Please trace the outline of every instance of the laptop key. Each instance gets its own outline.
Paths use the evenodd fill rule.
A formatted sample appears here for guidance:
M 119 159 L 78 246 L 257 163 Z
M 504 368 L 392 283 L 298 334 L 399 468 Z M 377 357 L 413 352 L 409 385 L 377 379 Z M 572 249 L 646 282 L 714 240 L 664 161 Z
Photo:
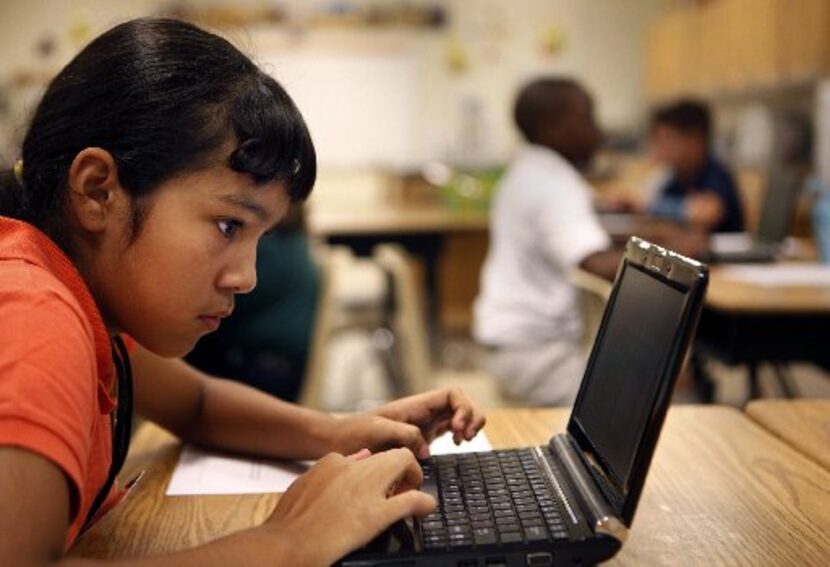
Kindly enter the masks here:
M 529 542 L 538 541 L 543 541 L 548 539 L 547 531 L 543 527 L 539 526 L 533 526 L 525 529 L 524 532 L 525 536 Z
M 441 540 L 424 540 L 424 548 L 428 550 L 435 550 L 446 549 L 448 545 L 446 538 Z
M 473 539 L 470 537 L 463 539 L 450 539 L 448 543 L 450 547 L 470 547 L 473 543 Z
M 506 544 L 511 543 L 520 543 L 524 541 L 520 533 L 516 531 L 517 532 L 512 532 L 500 533 L 500 538 L 502 543 Z
M 554 539 L 568 539 L 568 534 L 566 530 L 562 529 L 555 529 L 551 531 L 551 533 Z
M 474 530 L 474 536 L 476 544 L 480 545 L 493 544 L 497 542 L 495 531 L 491 528 L 482 528 Z
M 495 524 L 490 520 L 473 520 L 472 525 L 473 529 L 489 528 L 493 528 Z
M 467 524 L 462 525 L 449 525 L 447 531 L 451 537 L 455 534 L 467 534 L 471 532 L 471 527 Z
M 429 478 L 425 478 L 421 486 L 420 490 L 432 496 L 434 500 L 438 501 L 439 499 L 438 489 L 435 477 L 431 475 Z
M 538 519 L 522 519 L 521 523 L 525 528 L 535 526 L 544 526 L 544 521 L 540 518 Z
M 514 523 L 515 524 L 497 524 L 496 528 L 500 535 L 501 534 L 512 532 L 519 532 L 522 530 L 518 524 Z

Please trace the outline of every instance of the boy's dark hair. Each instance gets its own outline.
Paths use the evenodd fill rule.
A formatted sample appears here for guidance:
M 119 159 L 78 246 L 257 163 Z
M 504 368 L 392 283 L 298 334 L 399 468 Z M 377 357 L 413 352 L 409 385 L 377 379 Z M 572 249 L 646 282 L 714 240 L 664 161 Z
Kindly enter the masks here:
M 526 140 L 531 143 L 541 143 L 540 134 L 544 125 L 556 123 L 566 114 L 570 107 L 573 94 L 583 89 L 575 80 L 565 77 L 550 77 L 536 79 L 525 85 L 518 94 L 514 107 L 514 119 L 518 128 Z
M 655 111 L 652 117 L 652 128 L 659 126 L 666 126 L 686 134 L 700 134 L 704 141 L 708 145 L 711 133 L 711 118 L 708 106 L 702 102 L 690 99 L 682 100 L 660 108 Z
M 136 237 L 147 209 L 145 197 L 162 183 L 176 175 L 205 167 L 224 148 L 229 146 L 227 164 L 232 170 L 250 175 L 256 184 L 283 181 L 293 202 L 307 198 L 316 178 L 316 154 L 306 124 L 292 100 L 276 81 L 258 69 L 254 63 L 224 39 L 182 21 L 150 18 L 129 21 L 113 28 L 91 42 L 50 83 L 35 112 L 22 146 L 23 172 L 22 187 L 10 170 L 0 176 L 0 214 L 26 221 L 40 228 L 66 250 L 65 204 L 69 168 L 76 155 L 86 147 L 100 147 L 111 153 L 116 163 L 120 181 L 133 198 L 132 237 Z

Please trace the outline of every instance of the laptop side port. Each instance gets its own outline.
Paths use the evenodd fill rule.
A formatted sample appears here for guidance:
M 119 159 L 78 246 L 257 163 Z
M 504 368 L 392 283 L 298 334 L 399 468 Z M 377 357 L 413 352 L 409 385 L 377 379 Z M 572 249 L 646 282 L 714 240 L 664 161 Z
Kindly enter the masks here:
M 478 567 L 479 564 L 477 559 L 462 559 L 457 562 L 457 567 Z
M 526 558 L 526 562 L 529 567 L 538 567 L 551 566 L 554 564 L 553 559 L 553 555 L 548 552 L 539 552 L 535 553 L 531 553 L 527 554 Z
M 488 558 L 485 562 L 485 567 L 508 567 L 506 559 L 502 558 Z

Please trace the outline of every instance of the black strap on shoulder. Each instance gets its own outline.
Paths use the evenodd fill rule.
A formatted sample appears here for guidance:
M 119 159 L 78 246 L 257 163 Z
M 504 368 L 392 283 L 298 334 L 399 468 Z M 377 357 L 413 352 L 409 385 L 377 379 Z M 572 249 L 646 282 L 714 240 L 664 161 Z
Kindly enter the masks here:
M 87 527 L 107 497 L 124 462 L 128 451 L 132 426 L 133 404 L 133 381 L 128 351 L 121 337 L 116 335 L 113 340 L 112 352 L 117 374 L 117 406 L 112 429 L 112 460 L 107 479 L 96 496 L 85 520 L 84 529 Z

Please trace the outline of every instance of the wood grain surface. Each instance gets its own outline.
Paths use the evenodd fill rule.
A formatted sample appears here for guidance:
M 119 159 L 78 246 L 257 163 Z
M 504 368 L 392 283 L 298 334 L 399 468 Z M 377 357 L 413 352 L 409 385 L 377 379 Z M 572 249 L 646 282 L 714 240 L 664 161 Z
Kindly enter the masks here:
M 772 435 L 737 410 L 722 407 L 678 406 L 670 411 L 628 541 L 611 565 L 828 565 L 830 552 L 830 472 Z M 277 495 L 164 497 L 164 493 L 180 449 L 177 440 L 152 425 L 144 425 L 136 435 L 124 477 L 143 467 L 148 472 L 130 497 L 92 528 L 72 550 L 74 556 L 109 558 L 155 554 L 186 548 L 262 522 L 277 501 Z M 554 433 L 564 429 L 569 413 L 564 409 L 507 409 L 490 411 L 486 431 L 495 448 L 542 444 Z
M 758 400 L 749 403 L 745 410 L 753 420 L 797 450 L 830 470 L 830 399 L 800 399 L 796 400 Z

